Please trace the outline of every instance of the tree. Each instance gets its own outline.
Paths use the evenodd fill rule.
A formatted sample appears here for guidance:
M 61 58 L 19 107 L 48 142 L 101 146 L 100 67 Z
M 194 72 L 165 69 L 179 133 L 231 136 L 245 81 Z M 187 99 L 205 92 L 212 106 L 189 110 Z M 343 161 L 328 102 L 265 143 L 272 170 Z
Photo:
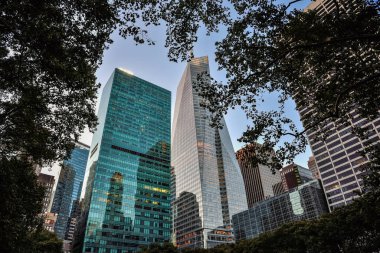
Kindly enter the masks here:
M 0 161 L 0 203 L 0 229 L 1 233 L 0 240 L 0 252 L 27 252 L 30 246 L 30 240 L 29 235 L 40 228 L 42 220 L 40 215 L 42 208 L 42 201 L 44 194 L 44 188 L 37 183 L 37 177 L 32 167 L 29 162 L 21 159 L 13 158 L 9 160 L 2 158 Z
M 94 113 L 97 88 L 95 72 L 100 63 L 103 52 L 110 40 L 109 36 L 115 27 L 116 17 L 116 9 L 106 1 L 94 1 L 90 0 L 46 1 L 26 0 L 16 1 L 6 0 L 0 2 L 0 171 L 1 205 L 0 210 L 1 252 L 29 252 L 32 238 L 28 235 L 36 232 L 41 224 L 40 212 L 43 195 L 43 188 L 39 186 L 32 167 L 37 164 L 48 163 L 68 156 L 80 134 L 86 125 L 92 130 L 96 125 L 96 117 Z
M 262 0 L 200 1 L 164 0 L 139 3 L 128 3 L 127 7 L 136 10 L 136 15 L 127 14 L 122 22 L 127 24 L 141 17 L 145 25 L 158 25 L 163 19 L 167 27 L 167 36 L 166 45 L 169 49 L 168 57 L 173 60 L 191 58 L 193 44 L 197 39 L 197 31 L 203 25 L 209 33 L 218 31 L 218 25 L 225 25 L 228 33 L 223 40 L 216 43 L 216 59 L 220 68 L 226 71 L 227 84 L 217 82 L 206 76 L 199 76 L 198 89 L 205 100 L 203 104 L 211 111 L 214 125 L 220 127 L 220 120 L 229 108 L 241 107 L 253 125 L 248 127 L 240 140 L 249 143 L 254 143 L 262 136 L 264 144 L 257 147 L 258 153 L 257 161 L 278 169 L 285 163 L 290 163 L 297 154 L 304 152 L 307 143 L 306 132 L 316 130 L 318 134 L 311 139 L 322 139 L 329 135 L 326 125 L 330 122 L 335 122 L 339 125 L 350 125 L 349 119 L 353 117 L 352 111 L 369 120 L 379 117 L 380 87 L 380 28 L 379 2 L 374 0 L 334 1 L 335 10 L 330 13 L 320 14 L 315 11 L 305 11 L 294 9 L 294 5 L 302 1 L 268 1 Z M 299 108 L 314 107 L 303 119 L 304 128 L 300 129 L 285 113 L 285 104 L 294 98 Z M 269 101 L 276 104 L 279 108 L 268 111 L 259 110 L 261 103 L 269 103 L 262 99 L 262 94 L 273 93 L 278 95 L 278 101 Z M 365 140 L 365 129 L 353 124 L 352 131 Z M 139 34 L 146 36 L 147 30 L 139 28 Z M 131 33 L 122 29 L 122 34 L 127 36 Z M 271 150 L 278 146 L 274 158 Z
M 73 140 L 77 140 L 86 125 L 92 130 L 96 126 L 95 105 L 96 93 L 99 86 L 96 82 L 95 72 L 101 61 L 103 51 L 110 42 L 109 36 L 115 27 L 115 10 L 112 5 L 102 1 L 36 1 L 30 0 L 14 1 L 6 0 L 1 2 L 0 31 L 0 156 L 8 158 L 18 155 L 27 155 L 32 162 L 41 164 L 66 157 L 74 146 Z
M 58 239 L 56 235 L 52 232 L 45 230 L 40 230 L 42 231 L 37 231 L 29 235 L 29 237 L 31 240 L 31 245 L 26 252 L 35 253 L 58 253 L 62 252 L 62 240 Z

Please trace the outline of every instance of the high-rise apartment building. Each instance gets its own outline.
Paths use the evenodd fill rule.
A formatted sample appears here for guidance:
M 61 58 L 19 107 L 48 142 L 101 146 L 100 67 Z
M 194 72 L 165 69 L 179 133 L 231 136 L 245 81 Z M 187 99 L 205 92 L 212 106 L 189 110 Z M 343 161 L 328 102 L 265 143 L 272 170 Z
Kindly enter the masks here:
M 282 225 L 294 221 L 307 220 L 319 218 L 324 213 L 328 212 L 326 201 L 318 180 L 314 180 L 306 183 L 278 196 L 275 196 L 257 203 L 252 208 L 234 215 L 232 221 L 236 240 L 240 240 L 253 238 L 261 234 L 278 228 Z
M 136 252 L 141 246 L 169 241 L 171 229 L 170 194 L 170 127 L 171 95 L 169 91 L 137 77 L 128 71 L 118 68 L 113 73 L 103 90 L 100 102 L 98 114 L 99 124 L 93 137 L 88 164 L 89 175 L 87 181 L 84 201 L 83 216 L 80 223 L 84 225 L 77 228 L 79 233 L 77 242 L 85 244 L 81 246 L 75 243 L 75 250 L 80 249 L 84 252 L 107 252 L 124 253 Z
M 311 171 L 297 164 L 293 163 L 282 168 L 280 172 L 282 182 L 284 190 L 287 191 L 291 189 L 299 186 L 309 181 L 312 181 L 314 178 Z
M 271 171 L 269 167 L 261 164 L 255 165 L 253 163 L 253 159 L 255 156 L 254 144 L 250 144 L 245 147 L 237 151 L 236 154 L 237 160 L 239 164 L 241 172 L 243 177 L 247 200 L 248 206 L 250 208 L 257 202 L 261 201 L 272 196 L 276 195 L 276 184 L 279 184 L 281 181 L 281 177 L 278 171 L 274 174 Z
M 176 188 L 176 199 L 174 203 L 174 230 L 177 246 L 181 248 L 186 247 L 196 247 L 209 248 L 216 245 L 218 239 L 213 235 L 213 231 L 218 228 L 231 231 L 231 216 L 247 208 L 243 179 L 237 163 L 227 127 L 224 121 L 222 130 L 210 127 L 209 112 L 200 105 L 201 98 L 197 93 L 193 84 L 197 79 L 197 75 L 203 73 L 209 73 L 208 57 L 193 58 L 188 64 L 177 89 L 172 136 L 172 164 L 174 169 Z M 187 213 L 189 209 L 193 210 L 191 215 Z M 188 220 L 183 219 L 188 215 Z M 219 243 L 225 243 L 224 239 Z
M 328 122 L 324 125 L 320 127 L 326 130 L 330 133 L 328 138 L 323 141 L 314 139 L 319 134 L 315 131 L 307 131 L 309 141 L 316 163 L 328 202 L 329 208 L 331 210 L 351 202 L 353 198 L 359 196 L 354 192 L 362 190 L 363 185 L 361 168 L 368 162 L 368 157 L 363 157 L 357 152 L 363 149 L 366 144 L 371 143 L 380 143 L 380 118 L 370 121 L 359 116 L 354 109 L 351 113 L 350 126 L 343 126 L 335 122 Z M 332 12 L 336 6 L 334 0 L 318 0 L 309 5 L 306 10 L 314 9 L 321 15 Z M 361 140 L 351 133 L 352 126 L 365 128 L 369 128 L 368 140 Z M 354 11 L 357 7 L 357 2 L 345 0 L 336 0 L 342 11 Z M 302 120 L 308 115 L 312 115 L 313 111 L 312 104 L 308 107 L 298 108 Z
M 43 202 L 43 207 L 41 213 L 44 214 L 48 212 L 49 212 L 49 208 L 52 196 L 53 190 L 53 189 L 55 182 L 54 176 L 45 174 L 40 172 L 37 179 L 39 184 L 43 185 L 45 188 L 45 192 Z
M 55 225 L 55 232 L 60 239 L 68 239 L 67 231 L 70 226 L 70 216 L 74 203 L 79 200 L 83 184 L 89 152 L 89 146 L 79 142 L 77 142 L 75 147 L 72 152 L 70 158 L 64 161 L 57 184 L 51 211 L 58 215 Z

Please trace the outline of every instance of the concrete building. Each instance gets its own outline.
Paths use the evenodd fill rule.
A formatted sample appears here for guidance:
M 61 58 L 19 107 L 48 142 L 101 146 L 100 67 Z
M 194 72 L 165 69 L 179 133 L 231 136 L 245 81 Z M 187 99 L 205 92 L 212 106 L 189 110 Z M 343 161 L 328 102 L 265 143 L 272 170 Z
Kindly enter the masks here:
M 278 171 L 274 174 L 271 172 L 270 168 L 264 165 L 260 164 L 256 166 L 253 164 L 252 160 L 255 155 L 254 145 L 251 144 L 237 151 L 236 154 L 237 159 L 243 177 L 247 200 L 248 206 L 250 209 L 255 203 L 276 195 L 275 193 L 281 192 L 283 191 L 282 187 L 277 184 L 281 182 L 281 177 Z
M 50 211 L 49 208 L 51 201 L 52 197 L 53 189 L 55 182 L 54 176 L 45 174 L 44 173 L 40 173 L 38 176 L 38 182 L 45 187 L 45 193 L 43 201 L 43 207 L 41 211 L 42 214 L 44 214 Z
M 316 162 L 316 166 L 319 172 L 330 210 L 333 210 L 338 207 L 351 203 L 353 199 L 359 196 L 354 192 L 363 190 L 363 183 L 362 178 L 363 174 L 362 169 L 368 161 L 368 157 L 362 157 L 359 153 L 368 143 L 380 143 L 380 118 L 370 121 L 363 118 L 353 109 L 350 114 L 350 125 L 346 126 L 335 122 L 325 122 L 319 127 L 329 132 L 329 137 L 323 141 L 315 138 L 320 134 L 316 131 L 307 131 L 309 142 Z M 324 15 L 333 11 L 335 7 L 334 0 L 317 0 L 309 5 L 306 10 L 315 9 L 319 15 Z M 357 7 L 358 2 L 345 0 L 338 0 L 337 2 L 342 11 L 354 11 Z M 353 127 L 369 128 L 368 139 L 363 141 L 350 132 Z M 313 114 L 313 105 L 306 107 L 298 108 L 302 121 L 307 117 Z

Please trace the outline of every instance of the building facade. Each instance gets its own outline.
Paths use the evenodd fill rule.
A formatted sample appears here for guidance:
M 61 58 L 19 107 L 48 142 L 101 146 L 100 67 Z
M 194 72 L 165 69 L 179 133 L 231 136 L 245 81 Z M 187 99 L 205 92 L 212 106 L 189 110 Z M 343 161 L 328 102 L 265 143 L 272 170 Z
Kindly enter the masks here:
M 321 179 L 320 176 L 319 170 L 318 170 L 315 158 L 314 156 L 311 156 L 308 161 L 308 167 L 309 169 L 312 173 L 314 178 L 319 179 Z
M 233 216 L 233 227 L 236 240 L 240 240 L 253 238 L 261 234 L 275 229 L 286 223 L 295 221 L 315 219 L 328 211 L 323 191 L 317 179 L 309 182 L 280 195 L 267 199 L 257 203 L 251 208 L 243 212 L 237 214 Z
M 353 109 L 350 114 L 349 125 L 343 125 L 338 122 L 325 122 L 319 127 L 329 132 L 329 137 L 324 140 L 318 140 L 316 137 L 320 134 L 316 131 L 306 131 L 323 186 L 330 210 L 334 209 L 352 202 L 354 198 L 359 196 L 355 193 L 363 191 L 363 183 L 362 179 L 363 173 L 362 169 L 368 161 L 368 157 L 364 157 L 359 153 L 368 143 L 380 143 L 380 118 L 370 121 L 363 118 Z M 318 0 L 309 5 L 305 10 L 316 10 L 319 15 L 324 15 L 335 10 L 335 1 L 331 0 Z M 354 11 L 357 7 L 358 2 L 345 0 L 338 0 L 337 2 L 342 11 Z M 362 140 L 351 133 L 353 127 L 368 128 L 368 140 Z M 313 113 L 313 106 L 311 105 L 298 108 L 302 121 Z
M 45 174 L 40 172 L 37 179 L 39 184 L 43 185 L 45 188 L 45 192 L 43 202 L 43 207 L 41 211 L 42 214 L 48 213 L 50 211 L 49 208 L 52 196 L 54 186 L 55 182 L 54 176 Z
M 73 236 L 67 234 L 70 227 L 71 218 L 70 218 L 74 204 L 80 199 L 89 152 L 89 146 L 79 142 L 77 142 L 73 150 L 69 159 L 63 161 L 63 163 L 57 184 L 52 206 L 51 211 L 57 214 L 57 220 L 55 224 L 55 232 L 59 238 L 68 240 L 68 237 Z
M 278 171 L 274 174 L 271 171 L 269 167 L 261 164 L 257 165 L 253 164 L 252 160 L 255 156 L 255 152 L 254 145 L 251 144 L 237 151 L 236 154 L 237 159 L 243 177 L 247 200 L 248 206 L 250 208 L 257 202 L 258 202 L 275 195 L 277 191 L 283 191 L 282 187 L 278 184 L 281 182 L 281 177 Z M 282 189 L 276 189 L 279 185 Z
M 138 251 L 141 246 L 169 241 L 171 228 L 170 193 L 170 123 L 171 93 L 164 89 L 140 78 L 121 68 L 116 68 L 105 86 L 101 97 L 98 114 L 99 124 L 93 137 L 88 164 L 88 176 L 85 195 L 83 213 L 78 231 L 84 233 L 78 236 L 78 241 L 84 245 L 75 244 L 75 249 L 86 253 L 95 252 L 129 253 Z
M 293 163 L 282 168 L 280 172 L 282 182 L 284 190 L 287 191 L 291 189 L 299 186 L 309 181 L 312 181 L 314 178 L 311 171 L 299 165 Z
M 72 194 L 73 190 L 75 173 L 74 169 L 70 166 L 62 165 L 57 184 L 51 209 L 51 213 L 52 212 L 57 214 L 57 219 L 55 223 L 55 227 L 54 229 L 55 233 L 59 239 L 64 239 L 66 231 L 67 225 L 68 220 L 70 215 L 70 210 L 72 199 Z
M 176 188 L 176 211 L 174 219 L 174 230 L 177 247 L 194 247 L 208 248 L 216 245 L 215 240 L 211 243 L 208 239 L 209 232 L 221 227 L 228 229 L 231 225 L 231 219 L 232 215 L 246 209 L 247 205 L 243 180 L 236 159 L 226 124 L 222 119 L 223 128 L 219 129 L 210 127 L 209 112 L 200 105 L 201 99 L 194 87 L 194 83 L 197 79 L 198 74 L 209 73 L 208 57 L 193 58 L 188 64 L 178 86 L 174 115 L 172 137 L 172 165 L 174 169 Z M 180 207 L 189 201 L 195 213 L 190 216 L 193 221 L 187 221 L 180 226 L 181 220 L 185 215 Z M 193 238 L 187 242 L 186 238 Z M 187 199 L 192 195 L 191 201 Z

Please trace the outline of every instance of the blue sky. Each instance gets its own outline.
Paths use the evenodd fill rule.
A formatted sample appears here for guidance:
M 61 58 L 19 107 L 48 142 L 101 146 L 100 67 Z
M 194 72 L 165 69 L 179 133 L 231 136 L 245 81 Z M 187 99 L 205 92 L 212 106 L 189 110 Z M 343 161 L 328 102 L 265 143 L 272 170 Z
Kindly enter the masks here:
M 164 47 L 165 39 L 165 26 L 151 28 L 149 31 L 151 38 L 156 42 L 156 46 L 140 45 L 136 46 L 132 39 L 124 39 L 119 36 L 118 33 L 114 33 L 112 37 L 114 41 L 104 55 L 102 64 L 96 73 L 97 79 L 102 85 L 99 94 L 101 93 L 103 86 L 107 81 L 113 71 L 117 67 L 125 68 L 131 71 L 137 76 L 169 90 L 172 92 L 172 113 L 174 109 L 176 90 L 178 84 L 186 65 L 186 62 L 173 63 L 167 57 L 167 48 Z M 215 42 L 222 39 L 225 35 L 224 31 L 214 34 L 210 36 L 206 36 L 204 30 L 200 30 L 198 35 L 199 37 L 194 49 L 194 55 L 197 57 L 206 55 L 209 57 L 211 74 L 213 78 L 219 81 L 225 81 L 225 76 L 223 71 L 217 71 L 217 65 L 215 62 Z M 235 150 L 239 149 L 244 144 L 237 141 L 249 123 L 244 113 L 238 110 L 230 110 L 225 118 Z M 288 116 L 297 122 L 301 126 L 298 113 L 295 109 L 294 103 L 288 103 L 286 112 Z M 307 167 L 307 161 L 311 153 L 309 147 L 304 154 L 299 155 L 294 162 Z M 264 96 L 267 98 L 263 106 L 264 110 L 273 108 L 275 101 L 273 96 Z M 81 141 L 90 145 L 92 136 L 90 133 L 86 132 L 82 136 Z M 297 5 L 298 8 L 303 8 L 311 1 L 305 0 Z

